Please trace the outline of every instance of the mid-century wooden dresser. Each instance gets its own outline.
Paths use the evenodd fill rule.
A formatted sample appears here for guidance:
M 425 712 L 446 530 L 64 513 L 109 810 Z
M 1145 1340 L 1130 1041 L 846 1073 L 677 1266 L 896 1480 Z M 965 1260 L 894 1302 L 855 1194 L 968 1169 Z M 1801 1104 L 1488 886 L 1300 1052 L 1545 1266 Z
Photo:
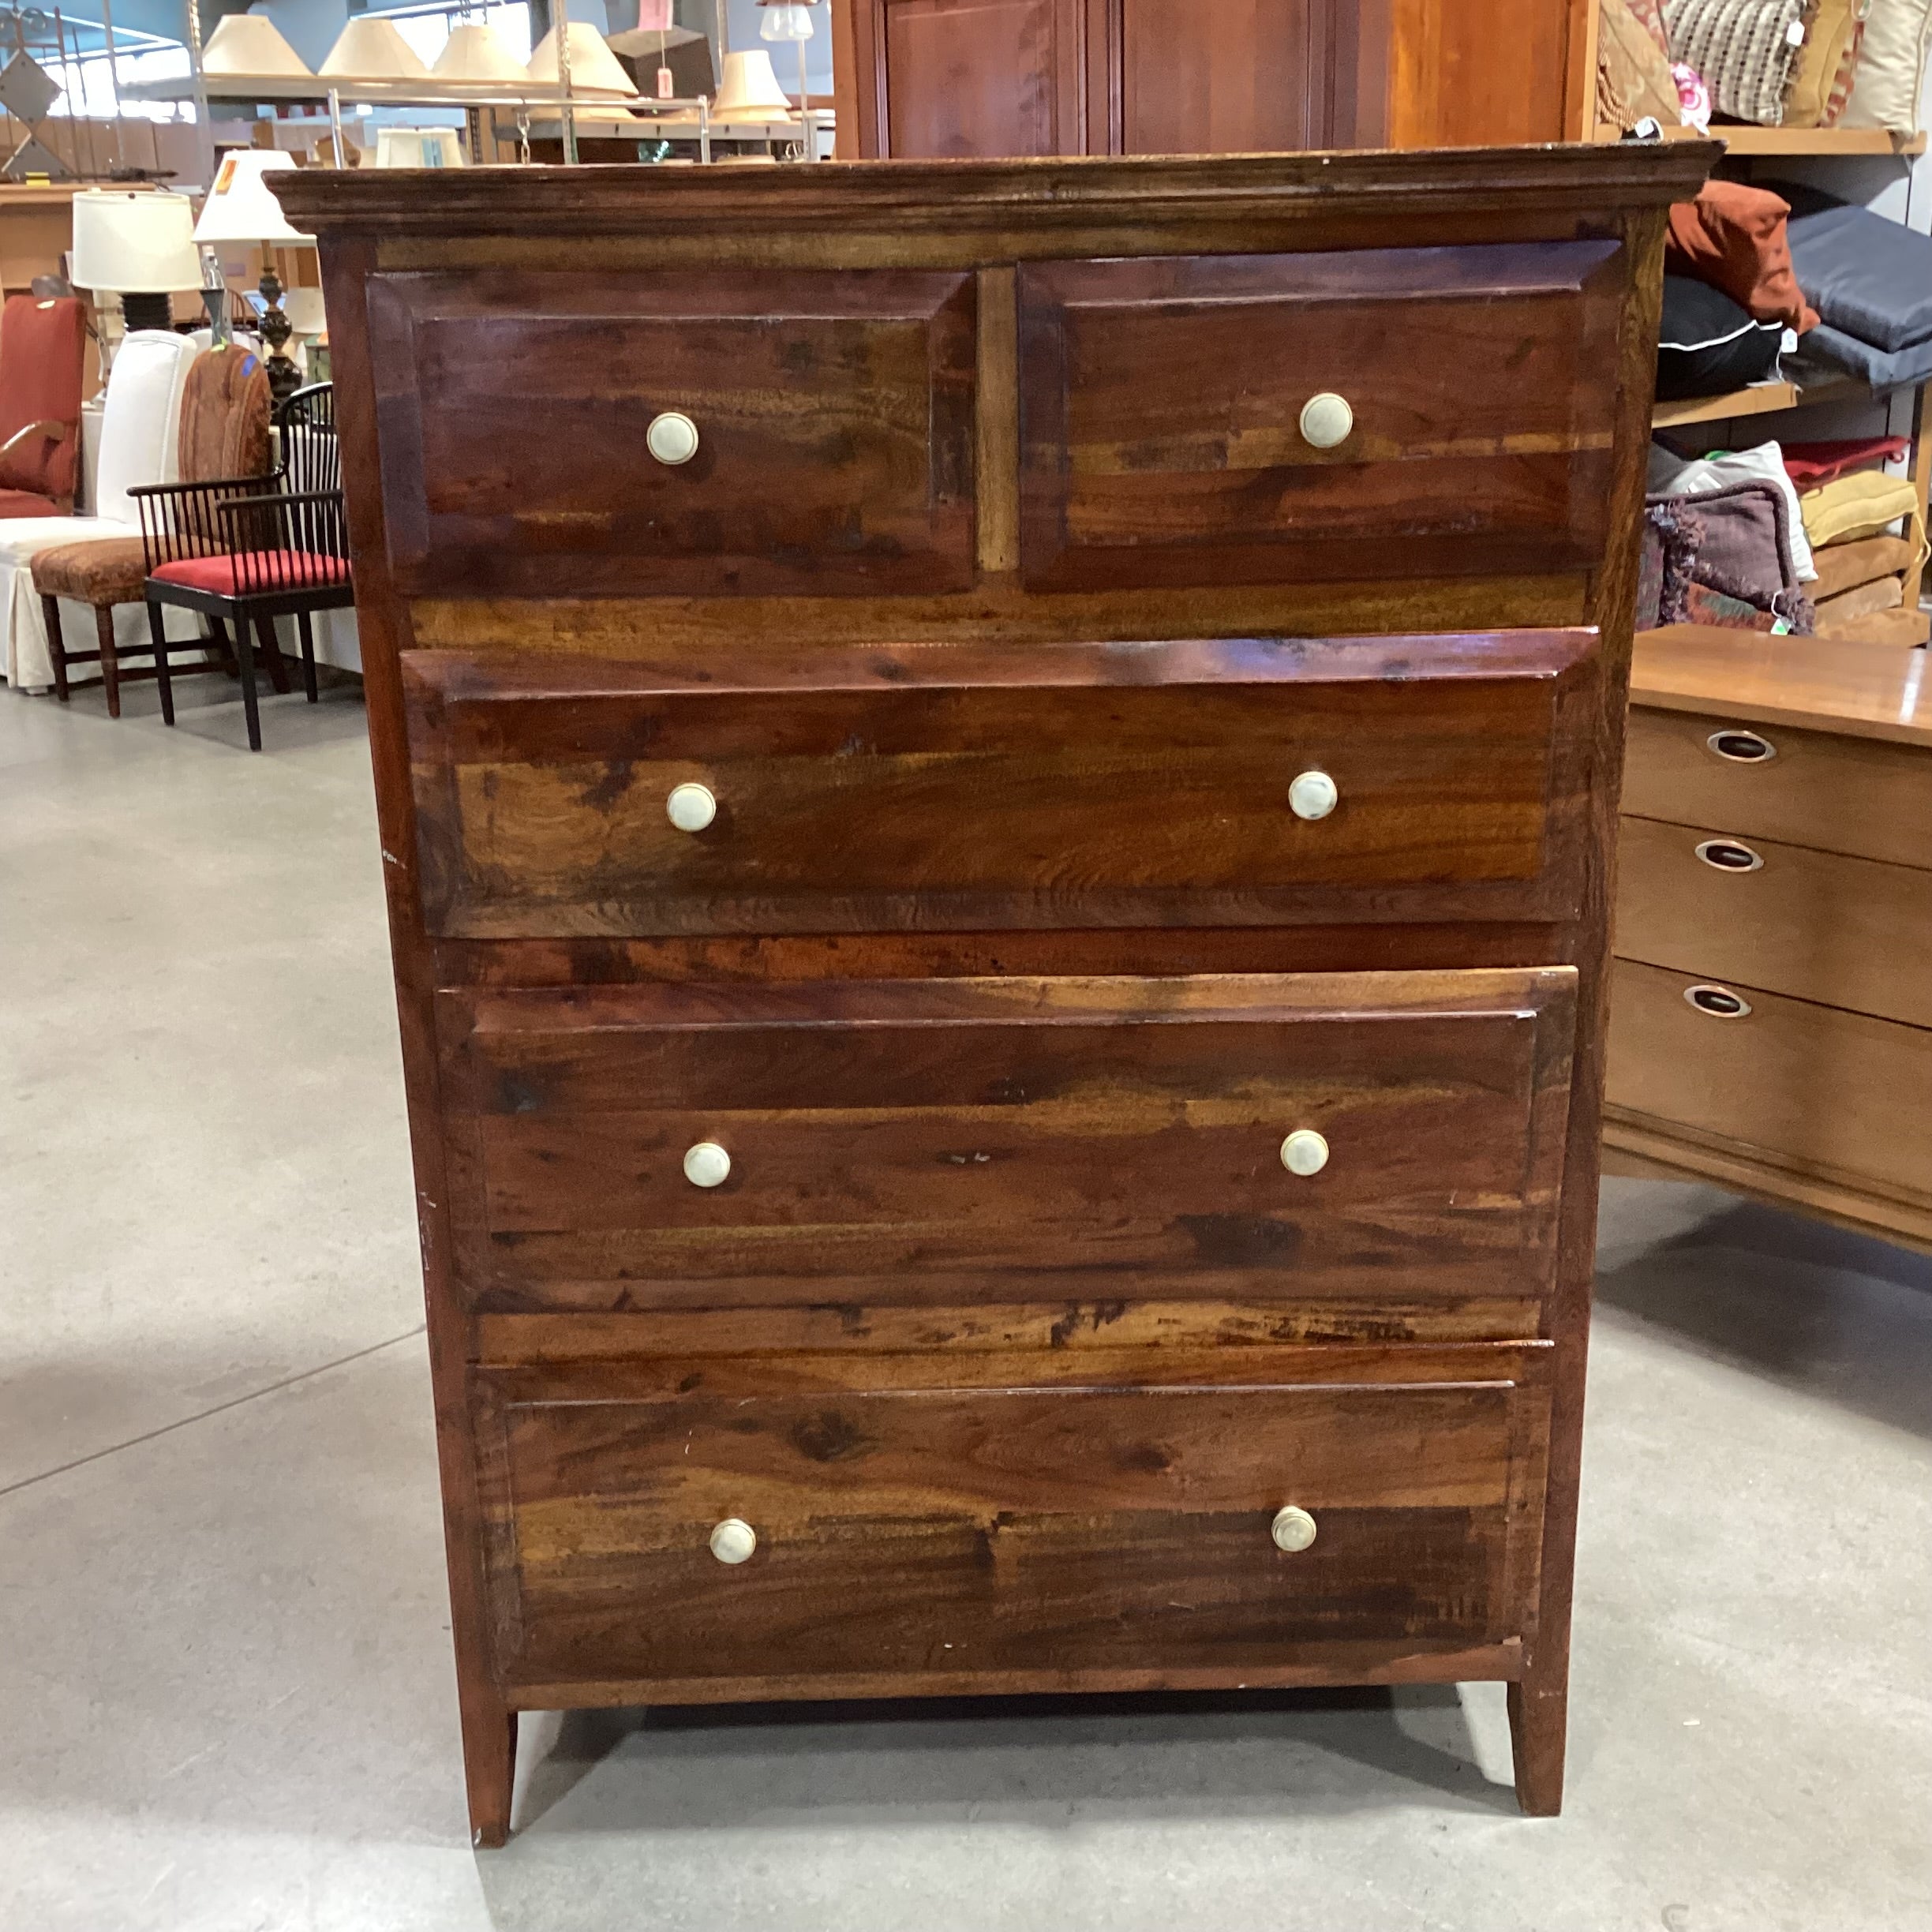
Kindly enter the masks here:
M 339 174 L 291 177 L 283 205 L 322 240 L 414 1133 L 470 1804 L 479 1844 L 508 1830 L 517 1711 L 586 1705 L 950 1692 L 1507 1679 L 1523 1807 L 1559 1807 L 1597 1148 L 1606 910 L 1666 204 L 1694 192 L 1713 151 L 1680 145 L 1218 159 Z

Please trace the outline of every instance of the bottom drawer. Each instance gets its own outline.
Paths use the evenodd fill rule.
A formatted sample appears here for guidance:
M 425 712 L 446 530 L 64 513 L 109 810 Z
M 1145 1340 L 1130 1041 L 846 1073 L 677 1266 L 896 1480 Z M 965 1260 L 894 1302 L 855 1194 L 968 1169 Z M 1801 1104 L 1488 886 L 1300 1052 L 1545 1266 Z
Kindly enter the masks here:
M 486 1419 L 485 1439 L 501 1451 L 490 1522 L 500 1673 L 511 1686 L 649 1681 L 660 1697 L 955 1688 L 977 1676 L 1027 1689 L 1076 1681 L 1238 1683 L 1365 1644 L 1382 1661 L 1460 1652 L 1529 1634 L 1538 1567 L 1548 1420 L 1541 1350 L 1510 1352 L 1518 1379 L 1347 1386 L 899 1391 L 744 1397 L 503 1401 Z M 730 1519 L 747 1526 L 756 1544 L 742 1563 L 713 1554 L 713 1530 Z
M 1612 975 L 1605 1103 L 1620 1116 L 1636 1117 L 1766 1155 L 1780 1163 L 1920 1203 L 1932 1198 L 1926 1184 L 1927 1094 L 1932 1094 L 1932 1030 L 1844 1012 L 1731 982 L 1717 983 L 1619 958 Z

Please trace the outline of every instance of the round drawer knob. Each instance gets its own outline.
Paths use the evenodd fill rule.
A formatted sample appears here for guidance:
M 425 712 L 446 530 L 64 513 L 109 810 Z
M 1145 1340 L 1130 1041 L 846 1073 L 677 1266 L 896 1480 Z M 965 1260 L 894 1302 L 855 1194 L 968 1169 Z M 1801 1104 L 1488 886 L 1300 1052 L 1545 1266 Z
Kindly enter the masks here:
M 1320 1172 L 1327 1163 L 1330 1154 L 1329 1144 L 1320 1133 L 1304 1128 L 1290 1133 L 1282 1142 L 1279 1155 L 1283 1166 L 1296 1176 L 1308 1177 Z
M 717 1143 L 707 1141 L 695 1144 L 687 1150 L 683 1159 L 683 1169 L 687 1181 L 698 1187 L 709 1189 L 720 1185 L 731 1175 L 732 1161 L 728 1151 Z
M 1312 769 L 1299 773 L 1290 784 L 1289 799 L 1291 809 L 1299 818 L 1309 821 L 1320 820 L 1331 814 L 1339 801 L 1339 790 L 1331 777 L 1324 771 Z
M 1320 392 L 1310 398 L 1300 412 L 1299 427 L 1305 441 L 1316 449 L 1331 449 L 1343 443 L 1352 432 L 1354 420 L 1351 406 L 1343 397 L 1334 392 Z
M 1271 1536 L 1276 1547 L 1286 1553 L 1297 1553 L 1308 1548 L 1316 1539 L 1317 1530 L 1314 1517 L 1304 1509 L 1292 1505 L 1282 1507 L 1275 1516 L 1271 1525 Z
M 1768 762 L 1777 756 L 1775 745 L 1758 732 L 1736 728 L 1728 728 L 1711 733 L 1706 739 L 1707 747 L 1715 756 L 1727 762 L 1748 764 Z
M 646 430 L 646 446 L 653 458 L 672 467 L 687 462 L 696 455 L 700 443 L 697 426 L 690 417 L 679 411 L 661 412 L 651 421 Z
M 710 1551 L 717 1560 L 729 1566 L 745 1563 L 754 1552 L 757 1543 L 756 1533 L 749 1524 L 739 1518 L 730 1517 L 715 1525 L 709 1540 Z
M 667 816 L 674 827 L 683 832 L 697 833 L 711 826 L 717 815 L 717 801 L 712 792 L 701 783 L 688 782 L 677 784 L 668 795 L 666 803 Z

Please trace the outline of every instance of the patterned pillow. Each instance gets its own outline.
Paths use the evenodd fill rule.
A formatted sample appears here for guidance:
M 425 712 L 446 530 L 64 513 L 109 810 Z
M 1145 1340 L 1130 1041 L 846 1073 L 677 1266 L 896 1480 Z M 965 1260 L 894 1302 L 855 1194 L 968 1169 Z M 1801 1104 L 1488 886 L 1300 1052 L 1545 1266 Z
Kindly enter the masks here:
M 1766 125 L 1780 125 L 1792 71 L 1803 39 L 1804 0 L 1663 0 L 1673 56 L 1696 69 L 1705 77 L 1717 110 L 1739 119 Z
M 1835 125 L 1849 101 L 1871 0 L 1810 0 L 1805 17 L 1805 43 L 1795 64 L 1784 109 L 1784 125 L 1794 127 Z

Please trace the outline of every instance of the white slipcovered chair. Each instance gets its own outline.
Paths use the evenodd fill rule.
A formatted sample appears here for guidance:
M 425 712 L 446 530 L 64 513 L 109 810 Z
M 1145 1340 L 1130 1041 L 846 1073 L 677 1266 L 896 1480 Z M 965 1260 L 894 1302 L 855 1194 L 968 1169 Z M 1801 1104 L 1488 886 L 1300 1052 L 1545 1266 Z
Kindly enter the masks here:
M 177 481 L 179 423 L 188 371 L 201 350 L 194 340 L 164 331 L 135 331 L 125 335 L 114 361 L 103 407 L 94 515 L 0 520 L 0 670 L 17 690 L 45 691 L 54 680 L 44 620 L 32 578 L 31 559 L 40 550 L 94 538 L 140 537 L 140 520 L 127 493 L 134 485 Z M 145 608 L 136 604 L 114 613 L 118 641 L 137 651 L 148 642 Z M 186 613 L 175 613 L 183 638 L 194 638 L 197 629 Z

